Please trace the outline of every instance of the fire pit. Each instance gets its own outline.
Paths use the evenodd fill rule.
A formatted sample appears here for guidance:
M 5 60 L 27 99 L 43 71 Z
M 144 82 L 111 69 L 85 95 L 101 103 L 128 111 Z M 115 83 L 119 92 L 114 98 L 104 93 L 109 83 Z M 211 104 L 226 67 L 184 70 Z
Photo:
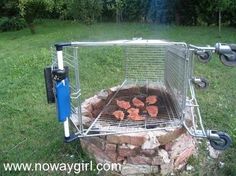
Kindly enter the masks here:
M 185 129 L 180 126 L 177 126 L 169 130 L 164 128 L 175 122 L 175 116 L 177 115 L 170 95 L 159 87 L 147 87 L 143 86 L 139 87 L 135 86 L 123 86 L 121 89 L 120 86 L 101 91 L 96 95 L 85 100 L 82 104 L 82 112 L 84 125 L 88 127 L 95 121 L 97 116 L 101 113 L 101 117 L 97 123 L 96 127 L 99 132 L 110 130 L 106 127 L 115 128 L 116 131 L 132 130 L 129 128 L 139 129 L 154 128 L 163 126 L 163 130 L 144 132 L 138 132 L 125 134 L 109 135 L 84 138 L 81 139 L 82 148 L 99 163 L 118 163 L 122 164 L 122 169 L 120 172 L 121 175 L 130 175 L 158 173 L 165 174 L 170 173 L 183 168 L 186 164 L 189 157 L 193 155 L 196 151 L 195 140 L 191 136 L 187 134 Z M 128 117 L 129 113 L 117 105 L 117 101 L 125 101 L 130 103 L 130 108 L 135 105 L 131 102 L 135 98 L 139 98 L 143 102 L 151 95 L 157 97 L 158 101 L 154 105 L 158 106 L 158 113 L 156 117 L 151 117 L 145 109 L 140 114 L 145 119 L 141 120 L 133 120 Z M 125 115 L 123 120 L 117 118 L 112 114 L 118 110 L 123 111 Z M 189 124 L 191 127 L 191 121 L 189 118 Z

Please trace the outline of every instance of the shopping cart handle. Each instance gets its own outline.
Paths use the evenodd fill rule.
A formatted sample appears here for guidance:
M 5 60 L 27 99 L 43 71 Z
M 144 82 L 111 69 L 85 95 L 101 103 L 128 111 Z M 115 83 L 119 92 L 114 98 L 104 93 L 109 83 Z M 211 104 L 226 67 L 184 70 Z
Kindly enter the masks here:
M 219 54 L 219 57 L 222 63 L 227 66 L 236 67 L 236 44 L 228 44 L 216 43 L 215 48 L 216 53 Z

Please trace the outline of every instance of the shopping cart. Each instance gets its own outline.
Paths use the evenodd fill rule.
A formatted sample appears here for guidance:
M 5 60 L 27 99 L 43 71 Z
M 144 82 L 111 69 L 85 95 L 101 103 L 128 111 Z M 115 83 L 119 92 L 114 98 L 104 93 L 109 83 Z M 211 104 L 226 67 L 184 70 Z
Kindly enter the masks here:
M 132 40 L 124 40 L 97 42 L 78 42 L 60 43 L 55 45 L 55 51 L 53 55 L 52 65 L 44 69 L 48 103 L 52 103 L 56 102 L 58 120 L 64 124 L 65 142 L 69 142 L 82 137 L 129 133 L 175 128 L 182 126 L 186 128 L 190 135 L 201 138 L 208 138 L 212 147 L 219 150 L 223 150 L 229 147 L 232 142 L 230 136 L 226 133 L 213 130 L 207 130 L 204 128 L 198 103 L 195 95 L 194 86 L 201 88 L 206 88 L 208 84 L 207 80 L 203 78 L 198 78 L 193 75 L 194 59 L 197 58 L 202 62 L 206 63 L 210 60 L 213 53 L 218 54 L 222 63 L 228 66 L 236 66 L 236 45 L 224 44 L 218 43 L 213 47 L 202 47 L 191 45 L 181 42 L 170 42 L 159 40 L 151 40 L 136 39 Z M 144 120 L 138 122 L 130 120 L 123 121 L 106 117 L 102 110 L 88 128 L 83 125 L 83 119 L 81 111 L 81 96 L 80 77 L 79 70 L 84 66 L 79 64 L 81 59 L 86 59 L 89 53 L 94 52 L 94 58 L 96 55 L 97 48 L 108 49 L 109 52 L 117 51 L 124 58 L 125 64 L 125 78 L 117 90 L 104 107 L 105 110 L 114 100 L 122 89 L 128 86 L 145 87 L 147 90 L 154 86 L 161 92 L 159 96 L 161 100 L 162 113 L 156 119 L 146 116 Z M 186 112 L 187 107 L 190 110 L 192 126 L 187 125 Z

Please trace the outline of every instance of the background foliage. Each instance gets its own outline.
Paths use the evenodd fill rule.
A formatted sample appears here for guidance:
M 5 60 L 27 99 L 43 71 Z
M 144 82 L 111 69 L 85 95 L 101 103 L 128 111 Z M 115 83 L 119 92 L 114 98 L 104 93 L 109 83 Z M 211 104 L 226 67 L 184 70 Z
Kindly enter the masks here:
M 26 26 L 22 20 L 22 16 L 33 34 L 35 32 L 34 25 L 34 20 L 37 18 L 58 19 L 63 20 L 75 20 L 83 23 L 90 24 L 99 21 L 133 22 L 139 22 L 163 24 L 168 24 L 173 23 L 177 25 L 217 25 L 219 22 L 219 12 L 221 12 L 222 24 L 227 25 L 236 26 L 236 0 L 206 0 L 202 1 L 198 0 L 0 0 L 0 17 L 8 17 L 1 20 L 0 27 L 0 31 L 14 30 L 18 30 Z M 2 23 L 3 20 L 6 23 Z

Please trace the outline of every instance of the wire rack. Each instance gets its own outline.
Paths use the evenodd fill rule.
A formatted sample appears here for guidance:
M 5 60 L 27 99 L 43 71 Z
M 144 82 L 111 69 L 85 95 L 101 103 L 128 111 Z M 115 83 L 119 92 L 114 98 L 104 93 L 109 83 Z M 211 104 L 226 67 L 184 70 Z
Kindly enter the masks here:
M 161 46 L 136 46 L 126 47 L 125 50 L 125 55 L 126 59 L 125 66 L 125 72 L 126 70 L 125 76 L 127 80 L 136 80 L 141 81 L 139 80 L 148 81 L 158 81 L 162 82 L 164 81 L 164 77 L 165 61 L 166 48 L 167 47 L 159 45 Z
M 141 96 L 146 97 L 150 95 L 156 95 L 158 98 L 158 114 L 157 118 L 153 118 L 145 113 L 139 114 L 146 118 L 142 121 L 135 121 L 131 120 L 126 116 L 124 120 L 120 121 L 120 120 L 115 119 L 110 110 L 117 105 L 115 99 L 120 98 L 119 94 L 126 89 L 127 83 L 122 85 L 119 90 L 115 92 L 113 97 L 111 98 L 109 102 L 101 112 L 89 129 L 92 131 L 98 130 L 103 131 L 114 131 L 114 129 L 117 131 L 130 130 L 135 130 L 154 129 L 161 128 L 174 127 L 179 126 L 181 122 L 177 112 L 174 106 L 173 101 L 170 95 L 165 88 L 165 87 L 158 82 L 157 86 L 155 88 L 151 88 L 147 85 L 137 85 L 133 88 L 137 89 L 141 89 L 140 93 L 130 95 L 122 96 L 122 100 L 131 101 L 134 97 Z M 152 84 L 153 86 L 153 81 Z

